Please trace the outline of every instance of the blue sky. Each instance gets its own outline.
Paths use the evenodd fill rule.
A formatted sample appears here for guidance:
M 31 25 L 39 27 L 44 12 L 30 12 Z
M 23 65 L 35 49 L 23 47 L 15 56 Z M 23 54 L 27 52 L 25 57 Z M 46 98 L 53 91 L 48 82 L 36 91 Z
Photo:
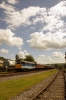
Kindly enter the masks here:
M 66 1 L 64 0 L 0 0 L 0 56 L 7 57 L 5 58 L 15 59 L 15 54 L 18 54 L 20 58 L 25 58 L 25 56 L 31 54 L 35 59 L 38 63 L 44 63 L 42 64 L 49 63 L 57 63 L 64 62 L 64 56 L 66 48 L 66 28 L 65 30 L 66 24 Z

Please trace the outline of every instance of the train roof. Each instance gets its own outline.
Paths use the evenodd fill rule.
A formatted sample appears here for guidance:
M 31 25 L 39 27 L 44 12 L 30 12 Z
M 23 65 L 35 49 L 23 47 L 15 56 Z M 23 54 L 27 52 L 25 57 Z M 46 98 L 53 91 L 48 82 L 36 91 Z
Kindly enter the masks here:
M 37 65 L 45 65 L 43 64 L 37 63 Z
M 53 66 L 51 65 L 45 64 L 45 66 Z
M 18 60 L 18 61 L 26 63 L 35 64 L 35 62 L 24 61 L 22 60 Z

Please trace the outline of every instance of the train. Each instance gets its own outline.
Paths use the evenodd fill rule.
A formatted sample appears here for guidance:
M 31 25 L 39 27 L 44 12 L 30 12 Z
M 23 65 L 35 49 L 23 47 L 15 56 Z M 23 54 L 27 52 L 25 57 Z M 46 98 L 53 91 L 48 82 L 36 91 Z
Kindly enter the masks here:
M 50 69 L 54 69 L 55 67 L 51 65 L 37 64 L 39 63 L 26 61 L 21 60 L 13 61 L 9 60 L 5 60 L 4 62 L 3 60 L 3 66 L 5 69 L 5 71 L 26 71 L 37 70 L 41 70 Z

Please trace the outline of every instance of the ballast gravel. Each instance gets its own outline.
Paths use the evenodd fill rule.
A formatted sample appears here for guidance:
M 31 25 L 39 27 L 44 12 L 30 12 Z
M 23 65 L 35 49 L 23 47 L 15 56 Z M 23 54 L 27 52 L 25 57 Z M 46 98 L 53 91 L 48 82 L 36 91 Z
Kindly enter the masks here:
M 0 82 L 4 82 L 10 80 L 16 79 L 24 77 L 33 75 L 40 74 L 43 72 L 47 72 L 45 71 L 41 71 L 39 72 L 29 73 L 25 74 L 17 75 L 4 77 L 0 77 Z
M 45 79 L 31 88 L 21 93 L 20 93 L 14 97 L 9 100 L 31 100 L 36 94 L 40 92 L 40 90 L 44 87 L 46 87 L 47 83 L 49 83 L 55 76 L 58 72 L 56 72 L 56 73 Z

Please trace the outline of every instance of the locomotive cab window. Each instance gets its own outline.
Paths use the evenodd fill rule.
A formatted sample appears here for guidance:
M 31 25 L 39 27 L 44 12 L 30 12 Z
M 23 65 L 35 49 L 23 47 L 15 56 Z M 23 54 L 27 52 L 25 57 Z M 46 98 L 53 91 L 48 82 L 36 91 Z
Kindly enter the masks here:
M 25 66 L 25 62 L 22 62 L 22 65 Z
M 19 60 L 18 62 L 17 60 L 16 64 L 20 64 Z

